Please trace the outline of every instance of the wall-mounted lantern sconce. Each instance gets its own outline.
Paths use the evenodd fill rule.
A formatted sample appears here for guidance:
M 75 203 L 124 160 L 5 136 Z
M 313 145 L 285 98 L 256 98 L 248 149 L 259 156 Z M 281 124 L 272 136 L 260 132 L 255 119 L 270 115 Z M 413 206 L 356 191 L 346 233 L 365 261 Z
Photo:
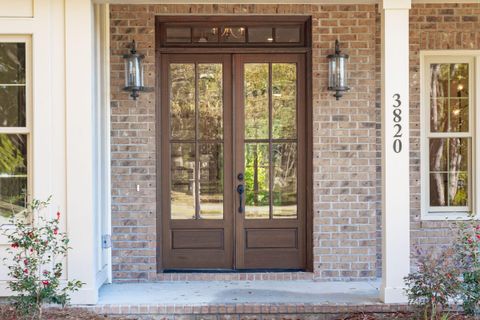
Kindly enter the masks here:
M 338 100 L 342 97 L 344 92 L 350 89 L 347 85 L 346 72 L 346 62 L 349 57 L 347 54 L 341 53 L 339 46 L 339 42 L 337 39 L 335 42 L 335 54 L 331 54 L 327 56 L 328 61 L 329 65 L 329 69 L 328 90 L 331 91 L 335 91 L 334 97 Z
M 151 91 L 151 89 L 144 86 L 144 71 L 142 61 L 144 59 L 144 55 L 138 54 L 136 50 L 136 46 L 135 41 L 132 41 L 132 47 L 129 54 L 124 55 L 123 57 L 125 60 L 125 86 L 123 90 L 131 92 L 131 96 L 135 101 L 139 95 L 139 92 L 144 91 Z

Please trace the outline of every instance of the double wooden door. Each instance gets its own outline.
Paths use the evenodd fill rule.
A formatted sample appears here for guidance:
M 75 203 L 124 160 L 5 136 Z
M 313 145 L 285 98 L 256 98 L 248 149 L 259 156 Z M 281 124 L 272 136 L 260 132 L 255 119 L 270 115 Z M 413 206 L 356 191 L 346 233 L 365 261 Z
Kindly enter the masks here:
M 159 149 L 161 194 L 158 201 L 162 216 L 160 245 L 162 269 L 231 269 L 241 270 L 254 269 L 304 269 L 306 265 L 306 189 L 305 54 L 161 54 L 160 82 L 161 144 Z

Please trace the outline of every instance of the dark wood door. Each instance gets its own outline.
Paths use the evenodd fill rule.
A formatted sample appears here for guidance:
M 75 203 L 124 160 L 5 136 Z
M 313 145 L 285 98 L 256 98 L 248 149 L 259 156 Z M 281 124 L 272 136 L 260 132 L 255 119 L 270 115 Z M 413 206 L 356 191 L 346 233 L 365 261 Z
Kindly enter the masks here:
M 170 54 L 162 55 L 161 88 L 160 92 L 162 98 L 161 111 L 162 127 L 161 134 L 162 148 L 160 156 L 162 169 L 160 178 L 162 194 L 161 198 L 162 218 L 162 260 L 164 269 L 233 269 L 233 210 L 231 186 L 233 173 L 232 154 L 232 138 L 231 55 Z
M 163 269 L 306 269 L 306 197 L 305 54 L 252 54 L 162 54 L 161 71 L 161 162 L 162 254 Z
M 305 122 L 305 56 L 301 54 L 246 54 L 234 56 L 236 86 L 235 97 L 235 152 L 236 183 L 238 188 L 245 190 L 241 197 L 237 188 L 235 221 L 236 247 L 236 268 L 241 269 L 304 269 L 306 265 L 305 249 L 306 245 L 305 229 L 306 209 Z

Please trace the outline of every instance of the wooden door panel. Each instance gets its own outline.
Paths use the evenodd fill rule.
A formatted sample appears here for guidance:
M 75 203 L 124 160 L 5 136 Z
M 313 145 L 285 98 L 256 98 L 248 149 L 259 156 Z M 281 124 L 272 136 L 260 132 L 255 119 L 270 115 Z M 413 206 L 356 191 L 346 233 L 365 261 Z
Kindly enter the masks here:
M 246 249 L 298 249 L 298 230 L 295 228 L 271 229 L 262 229 L 259 228 L 255 229 L 245 229 L 245 245 Z

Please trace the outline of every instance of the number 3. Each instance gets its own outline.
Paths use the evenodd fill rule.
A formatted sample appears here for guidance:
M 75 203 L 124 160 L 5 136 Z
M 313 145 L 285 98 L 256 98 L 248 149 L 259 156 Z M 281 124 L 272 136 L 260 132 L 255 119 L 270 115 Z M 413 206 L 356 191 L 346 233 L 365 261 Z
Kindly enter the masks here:
M 393 108 L 397 108 L 401 106 L 400 94 L 396 93 L 398 94 L 394 94 L 393 97 L 395 101 L 398 104 L 393 106 L 395 107 Z

